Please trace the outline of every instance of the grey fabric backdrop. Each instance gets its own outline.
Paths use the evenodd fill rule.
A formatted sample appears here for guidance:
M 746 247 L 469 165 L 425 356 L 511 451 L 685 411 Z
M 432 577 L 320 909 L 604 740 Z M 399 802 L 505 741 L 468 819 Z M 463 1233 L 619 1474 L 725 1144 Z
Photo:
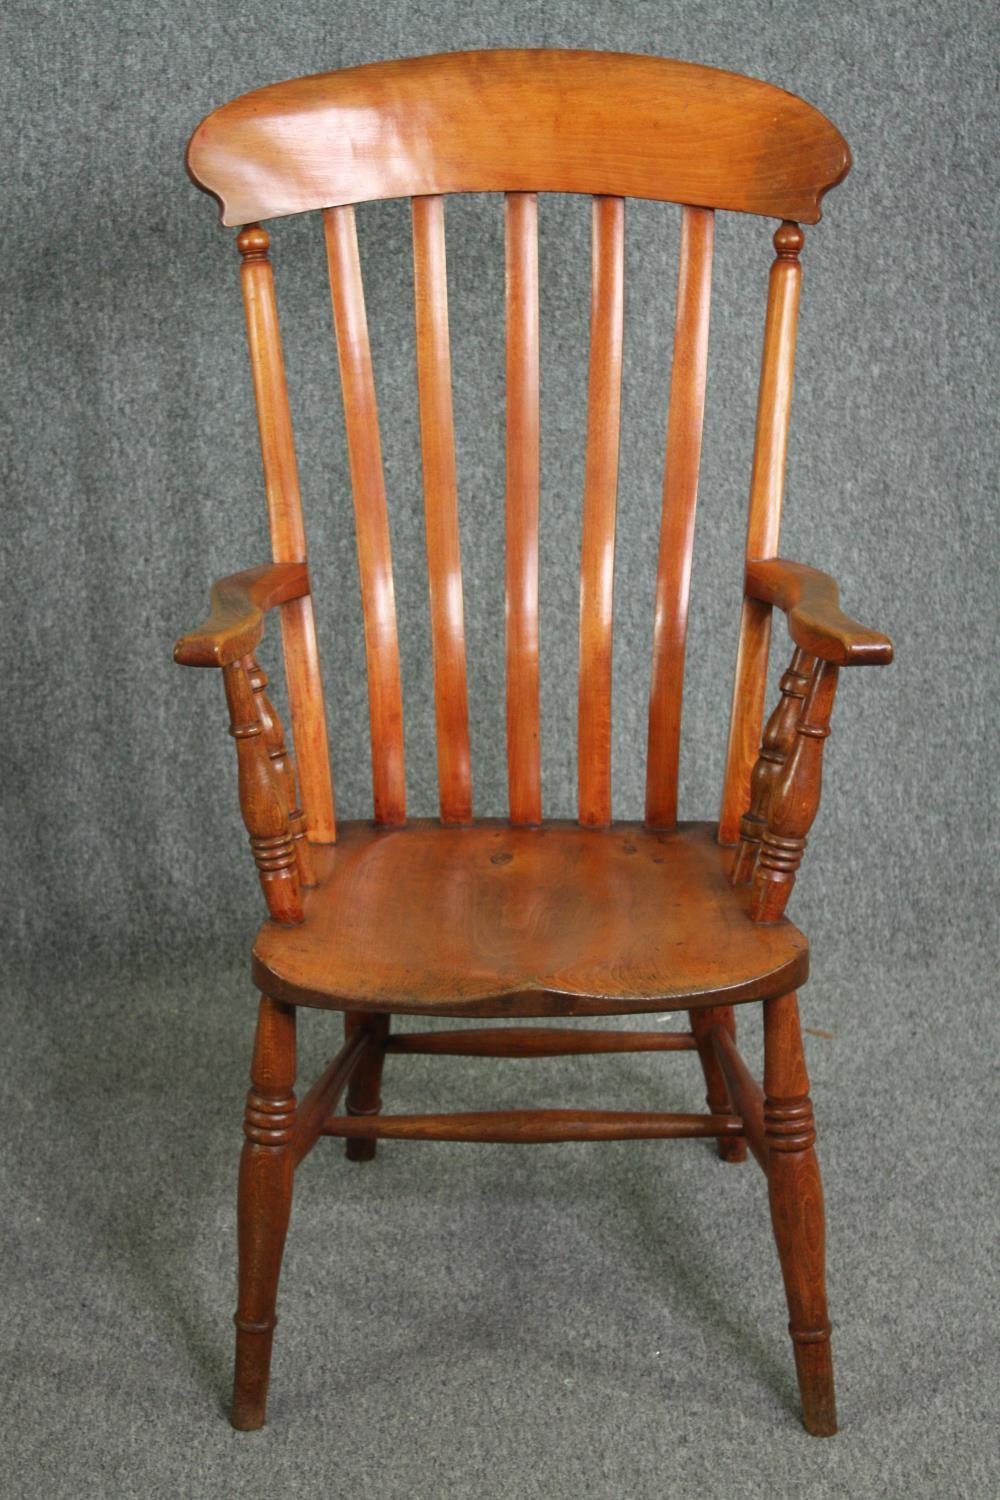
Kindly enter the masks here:
M 988 6 L 643 3 L 208 3 L 14 4 L 5 7 L 3 366 L 6 926 L 12 1059 L 6 1084 L 17 1460 L 10 1494 L 225 1494 L 257 1474 L 318 1494 L 332 1460 L 356 1495 L 734 1494 L 778 1494 L 807 1481 L 815 1494 L 874 1494 L 886 1475 L 925 1495 L 989 1493 L 974 1349 L 992 1305 L 977 1184 L 992 1160 L 978 1126 L 931 1131 L 996 1099 L 986 1039 L 996 962 L 996 807 L 990 719 L 996 700 L 996 523 L 990 266 L 995 250 L 995 99 Z M 219 681 L 171 666 L 171 639 L 202 615 L 209 579 L 266 557 L 263 503 L 233 247 L 181 167 L 185 139 L 201 115 L 230 96 L 281 77 L 395 55 L 482 45 L 575 45 L 664 53 L 761 75 L 829 111 L 852 145 L 856 166 L 808 241 L 783 551 L 841 577 L 847 607 L 895 636 L 897 665 L 845 676 L 828 757 L 827 791 L 793 909 L 815 944 L 809 1020 L 837 1037 L 810 1058 L 825 1121 L 850 1431 L 821 1454 L 799 1442 L 787 1386 L 781 1317 L 756 1183 L 733 1173 L 714 1190 L 673 1165 L 666 1221 L 641 1208 L 663 1177 L 621 1153 L 386 1152 L 372 1173 L 344 1174 L 295 1221 L 283 1331 L 291 1345 L 271 1435 L 238 1443 L 219 1421 L 231 1276 L 231 1171 L 250 1020 L 243 954 L 260 905 L 238 815 Z M 727 720 L 769 229 L 734 215 L 720 221 L 682 768 L 683 813 L 715 816 Z M 346 462 L 318 224 L 305 218 L 275 225 L 274 248 L 314 567 L 339 814 L 365 817 L 370 795 L 363 661 Z M 449 203 L 450 264 L 476 811 L 502 813 L 502 236 L 496 200 Z M 573 809 L 576 614 L 589 254 L 586 202 L 543 203 L 543 777 L 547 813 Z M 651 611 L 676 248 L 675 211 L 629 206 L 627 348 L 615 650 L 617 815 L 641 812 Z M 397 574 L 411 810 L 436 811 L 407 211 L 385 203 L 360 214 Z M 649 1318 L 678 1276 L 690 1294 L 664 1333 L 662 1384 L 630 1367 L 642 1307 L 590 1267 L 609 1181 L 654 1263 Z M 547 1301 L 530 1280 L 537 1239 L 497 1267 L 496 1224 L 515 1234 L 529 1200 L 550 1253 Z M 378 1299 L 423 1231 L 420 1332 Z M 748 1276 L 722 1228 L 753 1202 L 754 1272 Z M 758 1258 L 767 1355 L 739 1343 L 754 1306 Z M 351 1253 L 329 1286 L 326 1239 L 349 1219 Z M 433 1207 L 436 1194 L 465 1227 L 460 1267 Z M 629 1097 L 660 1074 L 633 1062 L 610 1066 Z M 636 1291 L 628 1234 L 601 1250 Z M 442 1256 L 460 1311 L 437 1316 Z M 700 1279 L 674 1243 L 681 1202 Z M 360 1397 L 332 1339 L 353 1338 Z M 590 1327 L 554 1374 L 552 1343 Z M 27 1146 L 59 1116 L 70 1141 Z M 390 1214 L 394 1180 L 409 1212 L 404 1232 Z M 722 1410 L 746 1410 L 717 1451 Z M 512 1314 L 528 1299 L 536 1342 Z M 466 1078 L 509 1098 L 476 1066 Z M 312 1354 L 314 1385 L 293 1386 Z

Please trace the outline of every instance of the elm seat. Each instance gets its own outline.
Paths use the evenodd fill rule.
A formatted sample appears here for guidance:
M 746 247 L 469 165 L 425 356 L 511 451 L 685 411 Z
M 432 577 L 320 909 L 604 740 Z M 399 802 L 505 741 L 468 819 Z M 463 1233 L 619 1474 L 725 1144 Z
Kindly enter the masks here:
M 748 920 L 749 889 L 729 884 L 731 852 L 720 848 L 709 823 L 683 823 L 661 834 L 624 821 L 602 831 L 554 821 L 532 830 L 487 821 L 463 828 L 443 828 L 434 820 L 413 820 L 404 828 L 388 829 L 361 822 L 340 822 L 337 844 L 314 850 L 318 886 L 304 893 L 304 922 L 291 928 L 265 921 L 253 947 L 254 982 L 263 992 L 291 1004 L 458 1016 L 562 1016 L 673 1010 L 767 998 L 794 990 L 808 972 L 808 940 L 788 919 L 765 925 Z

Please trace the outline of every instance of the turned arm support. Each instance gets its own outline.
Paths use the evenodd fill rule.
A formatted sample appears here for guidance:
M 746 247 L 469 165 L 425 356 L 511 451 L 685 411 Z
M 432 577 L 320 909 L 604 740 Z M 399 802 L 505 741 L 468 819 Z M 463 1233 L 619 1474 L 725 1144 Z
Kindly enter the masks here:
M 253 653 L 262 639 L 265 614 L 272 608 L 310 594 L 308 571 L 306 563 L 285 562 L 266 564 L 231 575 L 215 583 L 210 592 L 211 613 L 203 623 L 176 641 L 173 658 L 181 666 L 224 667 Z
M 266 692 L 268 679 L 253 655 L 263 635 L 265 613 L 272 608 L 309 594 L 308 572 L 305 563 L 266 564 L 225 578 L 211 587 L 211 615 L 201 626 L 181 638 L 174 647 L 175 661 L 185 666 L 213 666 L 221 668 L 230 718 L 230 731 L 236 746 L 241 810 L 271 919 L 287 926 L 303 921 L 301 888 L 314 883 L 304 814 L 298 803 L 296 777 L 281 723 Z
M 747 563 L 746 595 L 784 610 L 795 648 L 790 665 L 780 682 L 780 699 L 764 729 L 760 754 L 752 772 L 749 804 L 740 824 L 741 840 L 730 872 L 733 884 L 751 883 L 750 915 L 754 921 L 771 922 L 781 919 L 802 859 L 808 834 L 819 807 L 824 743 L 828 735 L 840 666 L 886 664 L 892 660 L 893 648 L 889 638 L 852 620 L 839 609 L 837 584 L 828 575 L 797 563 L 777 559 Z
M 746 568 L 745 589 L 746 596 L 777 607 L 786 614 L 789 632 L 794 644 L 811 656 L 838 666 L 889 664 L 894 656 L 892 642 L 886 635 L 859 624 L 840 610 L 838 585 L 828 574 L 802 564 L 782 559 L 750 560 Z

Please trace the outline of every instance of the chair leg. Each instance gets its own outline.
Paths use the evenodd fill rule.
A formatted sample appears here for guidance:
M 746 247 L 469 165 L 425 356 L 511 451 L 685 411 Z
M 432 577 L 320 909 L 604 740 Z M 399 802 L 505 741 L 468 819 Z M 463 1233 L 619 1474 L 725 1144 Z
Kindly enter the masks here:
M 389 1016 L 379 1013 L 345 1012 L 345 1036 L 349 1039 L 359 1030 L 367 1031 L 373 1046 L 355 1072 L 349 1084 L 346 1099 L 346 1112 L 350 1115 L 377 1115 L 381 1109 L 381 1081 L 385 1057 L 385 1043 L 389 1030 Z M 377 1144 L 376 1140 L 348 1139 L 345 1146 L 345 1155 L 349 1161 L 366 1162 L 375 1158 Z
M 712 1025 L 722 1025 L 735 1039 L 735 1019 L 733 1006 L 721 1006 L 689 1011 L 689 1020 L 696 1042 L 706 1085 L 706 1101 L 713 1115 L 730 1116 L 734 1114 L 723 1075 L 707 1037 Z M 747 1142 L 743 1136 L 717 1137 L 718 1154 L 724 1161 L 741 1162 L 747 1158 Z
M 264 1425 L 278 1282 L 291 1205 L 294 1169 L 291 1146 L 295 1117 L 294 1085 L 296 1066 L 294 1009 L 262 995 L 244 1121 L 245 1140 L 240 1161 L 238 1196 L 238 1239 L 239 1277 L 234 1388 L 231 1422 L 239 1430 L 257 1429 Z
M 812 1435 L 832 1436 L 837 1428 L 830 1336 L 825 1287 L 824 1208 L 819 1168 L 815 1148 L 815 1130 L 795 994 L 764 1002 L 765 1090 L 764 1122 L 768 1154 L 767 1176 L 772 1223 L 785 1285 L 804 1425 Z

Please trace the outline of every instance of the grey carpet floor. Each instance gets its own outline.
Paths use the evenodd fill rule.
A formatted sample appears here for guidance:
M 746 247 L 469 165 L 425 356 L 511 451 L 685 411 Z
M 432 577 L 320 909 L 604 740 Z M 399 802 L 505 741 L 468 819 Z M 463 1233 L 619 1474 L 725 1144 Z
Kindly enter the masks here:
M 234 1177 L 254 1003 L 242 971 L 209 961 L 168 977 L 121 972 L 96 981 L 86 955 L 9 976 L 3 1170 L 4 1359 L 2 1494 L 6 1497 L 324 1496 L 324 1500 L 560 1500 L 564 1497 L 972 1497 L 997 1495 L 994 1052 L 984 1041 L 994 1006 L 992 961 L 975 973 L 941 953 L 932 962 L 867 955 L 868 981 L 827 957 L 802 999 L 825 1179 L 842 1432 L 833 1441 L 810 1440 L 799 1427 L 785 1312 L 760 1173 L 754 1164 L 723 1166 L 705 1142 L 515 1147 L 386 1144 L 372 1166 L 349 1165 L 335 1143 L 322 1140 L 300 1173 L 284 1273 L 268 1429 L 238 1436 L 225 1422 L 234 1288 Z M 526 1102 L 698 1108 L 701 1076 L 690 1055 L 495 1063 L 393 1058 L 386 1071 L 387 1105 L 398 1109 Z M 336 1047 L 337 1018 L 306 1013 L 300 1027 L 304 1078 Z M 758 1060 L 756 1008 L 743 1010 L 746 1054 Z

